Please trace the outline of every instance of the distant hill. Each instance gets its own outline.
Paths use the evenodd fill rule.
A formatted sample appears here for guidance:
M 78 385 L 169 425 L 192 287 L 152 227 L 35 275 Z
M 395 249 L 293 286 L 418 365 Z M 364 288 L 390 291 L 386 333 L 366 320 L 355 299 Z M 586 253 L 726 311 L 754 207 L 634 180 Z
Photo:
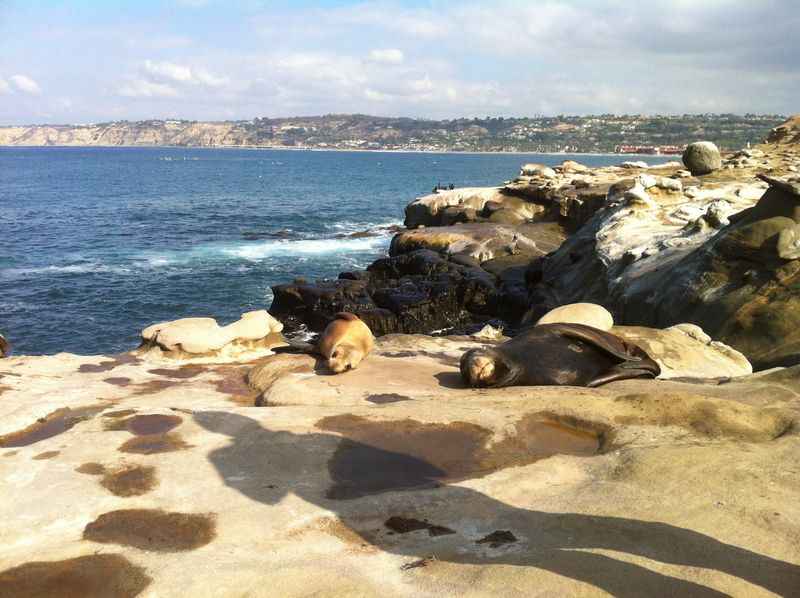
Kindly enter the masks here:
M 786 119 L 782 115 L 756 115 L 706 114 L 671 116 L 558 116 L 552 117 L 433 120 L 355 115 L 335 115 L 283 118 L 259 118 L 249 121 L 204 122 L 176 120 L 121 121 L 87 125 L 40 125 L 0 127 L 0 145 L 11 146 L 218 146 L 427 151 L 475 151 L 612 152 L 627 146 L 626 151 L 645 150 L 661 147 L 674 151 L 692 141 L 700 139 L 713 141 L 724 149 L 738 149 L 750 143 L 758 143 Z

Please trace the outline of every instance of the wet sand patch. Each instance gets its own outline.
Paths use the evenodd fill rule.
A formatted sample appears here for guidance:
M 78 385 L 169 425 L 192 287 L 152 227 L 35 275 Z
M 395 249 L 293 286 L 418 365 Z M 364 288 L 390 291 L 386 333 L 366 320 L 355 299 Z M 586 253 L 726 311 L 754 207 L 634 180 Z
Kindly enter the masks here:
M 112 511 L 101 515 L 95 520 L 87 525 L 83 534 L 83 538 L 94 542 L 127 546 L 155 552 L 178 552 L 194 550 L 211 542 L 216 535 L 215 517 L 210 514 L 190 514 L 151 509 L 129 509 Z
M 105 404 L 100 406 L 95 405 L 73 409 L 69 408 L 61 408 L 38 420 L 33 424 L 21 430 L 0 437 L 0 448 L 7 447 L 17 447 L 28 446 L 53 437 L 65 432 L 81 422 L 90 419 L 106 408 Z
M 123 443 L 118 449 L 119 452 L 146 455 L 173 452 L 192 448 L 192 445 L 187 444 L 178 434 L 157 434 L 151 435 L 137 436 Z
M 152 581 L 143 568 L 133 564 L 121 555 L 107 554 L 95 554 L 58 561 L 34 561 L 0 572 L 0 596 L 19 598 L 65 597 L 74 598 L 132 598 L 138 595 L 148 587 Z
M 151 466 L 130 465 L 123 466 L 113 471 L 104 471 L 105 475 L 99 483 L 105 488 L 115 495 L 121 497 L 127 497 L 143 495 L 152 490 L 157 485 L 156 468 Z
M 53 458 L 60 454 L 60 451 L 56 450 L 57 451 L 47 451 L 36 455 L 31 459 L 38 460 L 45 460 Z

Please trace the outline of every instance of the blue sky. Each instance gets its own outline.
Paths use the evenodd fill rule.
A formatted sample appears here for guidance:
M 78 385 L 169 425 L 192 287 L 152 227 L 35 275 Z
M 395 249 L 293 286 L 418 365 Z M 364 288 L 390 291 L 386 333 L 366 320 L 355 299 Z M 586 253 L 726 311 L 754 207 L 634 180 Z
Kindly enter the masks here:
M 793 0 L 552 0 L 323 2 L 235 0 L 91 1 L 0 0 L 0 124 L 97 122 L 106 120 L 155 118 L 228 119 L 347 112 L 441 118 L 462 116 L 613 113 L 753 112 L 800 113 L 796 99 L 800 96 L 800 11 Z

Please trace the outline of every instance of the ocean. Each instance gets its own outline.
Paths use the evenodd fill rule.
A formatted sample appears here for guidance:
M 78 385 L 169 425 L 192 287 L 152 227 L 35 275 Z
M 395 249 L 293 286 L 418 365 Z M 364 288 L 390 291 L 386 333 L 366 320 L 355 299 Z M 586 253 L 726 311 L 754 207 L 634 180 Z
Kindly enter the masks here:
M 137 347 L 140 330 L 149 324 L 189 316 L 213 316 L 222 324 L 236 320 L 245 311 L 270 307 L 271 285 L 301 277 L 311 280 L 336 277 L 339 272 L 364 267 L 387 251 L 392 234 L 386 227 L 402 224 L 404 206 L 436 185 L 477 186 L 496 185 L 515 176 L 525 161 L 555 165 L 568 158 L 593 167 L 614 164 L 626 159 L 619 156 L 508 154 L 467 154 L 159 148 L 0 148 L 0 331 L 12 342 L 14 354 L 38 355 L 65 352 L 92 354 L 119 352 Z M 664 162 L 669 158 L 647 157 L 649 163 Z

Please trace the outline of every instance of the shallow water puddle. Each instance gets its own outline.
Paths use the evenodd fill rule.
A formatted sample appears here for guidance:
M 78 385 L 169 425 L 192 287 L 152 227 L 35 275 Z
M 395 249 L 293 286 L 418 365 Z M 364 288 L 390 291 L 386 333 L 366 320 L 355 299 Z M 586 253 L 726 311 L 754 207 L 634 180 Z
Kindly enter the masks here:
M 24 429 L 0 437 L 0 448 L 28 446 L 53 437 L 65 432 L 81 422 L 92 418 L 108 406 L 92 406 L 73 409 L 69 408 L 61 408 L 42 418 Z
M 513 432 L 493 442 L 494 434 L 491 430 L 469 422 L 425 423 L 409 419 L 377 421 L 355 415 L 343 415 L 324 418 L 316 423 L 319 429 L 341 433 L 344 437 L 327 464 L 333 484 L 326 493 L 328 498 L 345 500 L 395 490 L 437 486 L 447 482 L 479 477 L 509 467 L 526 465 L 557 454 L 594 455 L 601 450 L 601 432 L 570 427 L 538 414 L 529 414 L 520 418 L 513 426 Z

